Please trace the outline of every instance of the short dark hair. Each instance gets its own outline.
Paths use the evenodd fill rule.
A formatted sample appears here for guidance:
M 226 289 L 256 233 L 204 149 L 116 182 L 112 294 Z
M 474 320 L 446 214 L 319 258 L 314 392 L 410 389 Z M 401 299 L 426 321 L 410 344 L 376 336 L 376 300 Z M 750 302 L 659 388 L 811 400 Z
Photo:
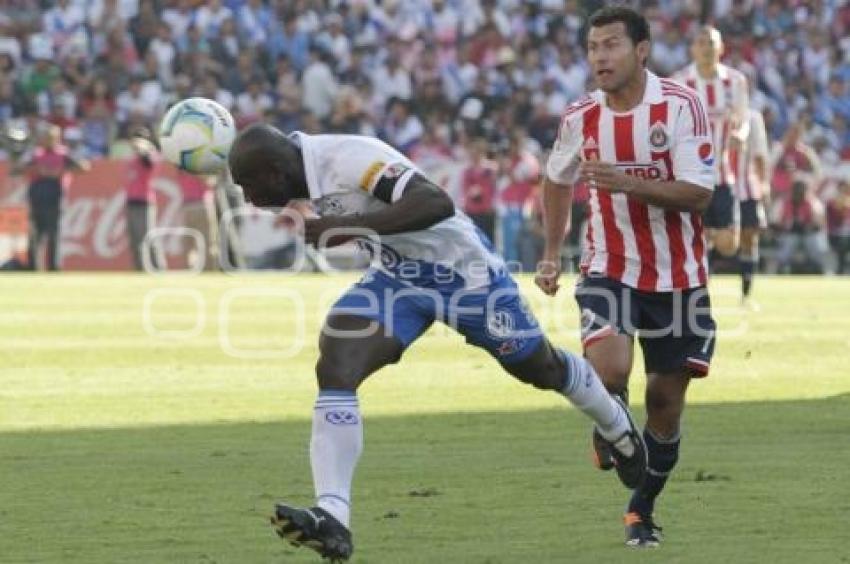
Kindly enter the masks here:
M 589 27 L 600 27 L 614 23 L 620 22 L 624 24 L 628 35 L 635 45 L 641 42 L 650 40 L 650 30 L 648 22 L 642 14 L 627 6 L 618 5 L 604 7 L 593 13 L 589 19 Z

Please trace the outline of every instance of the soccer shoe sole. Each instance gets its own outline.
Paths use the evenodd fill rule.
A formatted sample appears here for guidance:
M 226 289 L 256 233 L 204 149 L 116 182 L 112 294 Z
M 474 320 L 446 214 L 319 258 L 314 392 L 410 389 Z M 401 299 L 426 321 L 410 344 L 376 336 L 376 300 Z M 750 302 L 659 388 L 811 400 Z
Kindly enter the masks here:
M 270 522 L 277 535 L 295 547 L 303 546 L 313 550 L 332 563 L 340 563 L 348 560 L 353 550 L 349 542 L 333 538 L 322 540 L 314 538 L 309 538 L 306 532 L 314 525 L 304 510 L 299 510 L 278 504 L 274 515 L 270 517 Z

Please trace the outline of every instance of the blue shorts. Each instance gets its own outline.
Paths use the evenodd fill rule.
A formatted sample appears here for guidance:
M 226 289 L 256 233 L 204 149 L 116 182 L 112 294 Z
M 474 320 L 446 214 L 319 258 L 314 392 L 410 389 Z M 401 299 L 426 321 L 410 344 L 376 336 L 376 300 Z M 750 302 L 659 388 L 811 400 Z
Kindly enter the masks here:
M 576 288 L 576 297 L 581 313 L 581 331 L 582 343 L 585 350 L 603 338 L 618 334 L 637 336 L 644 355 L 646 373 L 684 373 L 693 377 L 707 376 L 714 349 L 716 326 L 710 311 L 710 299 L 705 287 L 669 292 L 643 292 L 606 277 L 591 276 L 582 277 Z
M 519 293 L 517 285 L 510 276 L 502 277 L 488 287 L 474 290 L 450 290 L 428 289 L 406 285 L 380 271 L 370 270 L 339 299 L 331 310 L 330 315 L 348 314 L 373 320 L 380 324 L 375 328 L 398 340 L 406 348 L 427 330 L 434 321 L 442 321 L 464 336 L 467 342 L 486 350 L 502 363 L 519 362 L 536 350 L 543 338 L 541 328 Z

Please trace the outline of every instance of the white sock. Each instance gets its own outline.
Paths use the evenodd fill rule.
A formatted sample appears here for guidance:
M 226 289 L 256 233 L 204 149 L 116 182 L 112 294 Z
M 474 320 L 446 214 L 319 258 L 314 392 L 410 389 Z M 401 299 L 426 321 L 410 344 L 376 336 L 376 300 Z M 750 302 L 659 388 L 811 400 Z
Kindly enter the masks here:
M 321 390 L 315 405 L 310 446 L 310 458 L 318 507 L 324 509 L 349 528 L 350 518 L 350 493 L 353 476 L 363 445 L 363 429 L 356 392 L 344 390 Z
M 593 368 L 587 360 L 567 351 L 561 350 L 562 357 L 566 365 L 567 371 L 567 378 L 565 386 L 562 392 L 571 402 L 577 408 L 594 420 L 600 433 L 606 440 L 615 441 L 625 434 L 630 428 L 628 417 L 621 405 L 614 400 L 604 386 Z M 626 455 L 630 457 L 633 447 L 630 441 L 623 441 L 623 444 L 614 445 Z

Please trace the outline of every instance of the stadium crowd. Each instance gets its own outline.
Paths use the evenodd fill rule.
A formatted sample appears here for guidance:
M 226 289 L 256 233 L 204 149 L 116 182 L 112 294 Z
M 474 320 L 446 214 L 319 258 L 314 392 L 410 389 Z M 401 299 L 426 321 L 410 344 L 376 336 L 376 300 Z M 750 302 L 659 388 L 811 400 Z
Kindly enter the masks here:
M 263 119 L 287 131 L 355 133 L 381 136 L 427 168 L 447 160 L 463 163 L 456 196 L 459 204 L 497 241 L 506 258 L 532 266 L 540 245 L 536 186 L 547 147 L 552 145 L 563 109 L 586 91 L 590 79 L 581 44 L 585 16 L 603 3 L 563 0 L 211 0 L 0 0 L 0 124 L 26 122 L 32 130 L 39 119 L 58 126 L 79 160 L 112 155 L 142 126 L 152 130 L 171 102 L 194 95 L 212 98 L 231 110 L 240 126 Z M 700 22 L 712 21 L 723 34 L 726 46 L 724 61 L 750 77 L 752 106 L 762 112 L 773 147 L 773 195 L 770 205 L 771 232 L 784 251 L 773 269 L 847 270 L 846 255 L 850 253 L 850 187 L 846 176 L 824 174 L 850 160 L 850 1 L 717 0 L 713 2 L 650 0 L 637 3 L 651 21 L 654 40 L 650 67 L 666 77 L 689 62 L 689 41 Z M 577 190 L 576 211 L 580 212 L 586 195 Z M 580 229 L 575 225 L 569 242 L 576 248 Z M 829 240 L 834 257 L 827 260 Z

